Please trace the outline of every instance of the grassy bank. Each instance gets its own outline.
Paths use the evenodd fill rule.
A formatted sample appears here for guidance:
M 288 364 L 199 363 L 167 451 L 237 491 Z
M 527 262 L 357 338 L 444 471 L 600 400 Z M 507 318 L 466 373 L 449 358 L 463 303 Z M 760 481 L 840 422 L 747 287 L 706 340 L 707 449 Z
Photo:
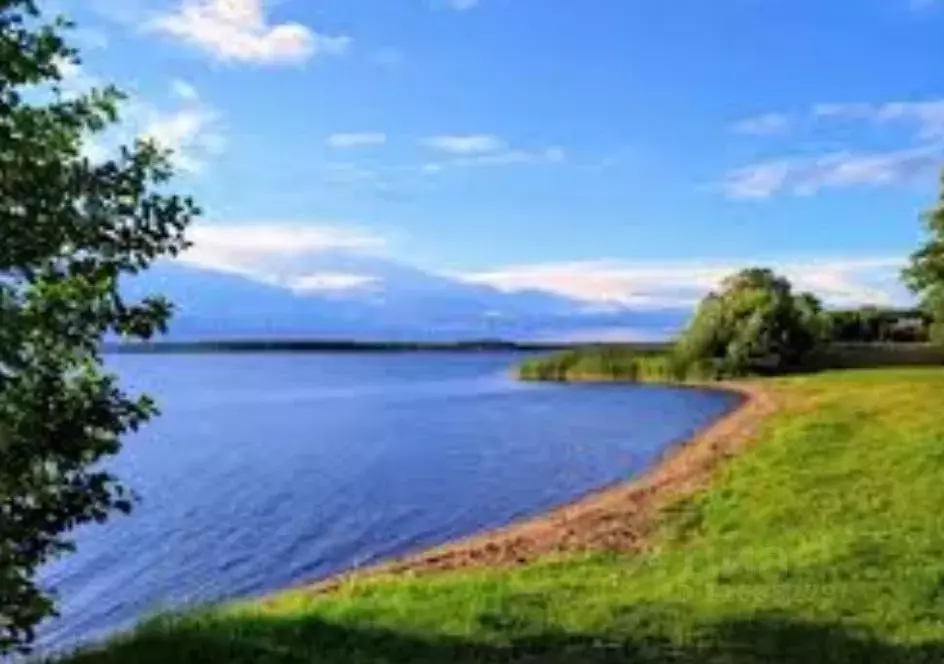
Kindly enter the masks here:
M 672 360 L 670 346 L 649 349 L 631 345 L 605 345 L 570 349 L 530 359 L 519 366 L 518 375 L 522 380 L 541 381 L 626 381 L 646 383 L 666 383 L 690 381 L 711 381 L 723 378 L 721 371 L 709 363 L 694 366 L 682 367 Z M 808 354 L 801 365 L 793 368 L 797 373 L 844 369 L 944 365 L 944 347 L 917 343 L 873 344 L 833 343 Z
M 539 381 L 566 381 L 601 380 L 643 382 L 677 382 L 687 379 L 689 372 L 681 370 L 672 360 L 667 348 L 661 348 L 649 350 L 631 346 L 610 345 L 571 349 L 525 361 L 518 369 L 518 377 L 524 380 Z M 706 374 L 703 379 L 711 379 Z
M 513 569 L 472 571 L 432 577 L 362 580 L 323 597 L 296 590 L 259 602 L 152 622 L 100 652 L 73 658 L 70 664 L 264 662 L 456 663 L 475 662 L 708 662 L 733 664 L 839 662 L 944 662 L 944 414 L 938 406 L 944 383 L 944 372 L 927 368 L 826 374 L 770 380 L 769 387 L 782 406 L 758 434 L 758 444 L 728 463 L 709 489 L 675 506 L 668 514 L 651 553 L 570 557 Z

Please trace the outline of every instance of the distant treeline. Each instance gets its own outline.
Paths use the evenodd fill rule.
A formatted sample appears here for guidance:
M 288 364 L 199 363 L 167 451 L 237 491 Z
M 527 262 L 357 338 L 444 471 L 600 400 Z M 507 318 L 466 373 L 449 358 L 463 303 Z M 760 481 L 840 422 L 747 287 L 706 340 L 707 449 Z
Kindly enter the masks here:
M 919 310 L 911 309 L 886 309 L 874 307 L 864 307 L 853 310 L 840 310 L 827 312 L 829 323 L 829 334 L 832 341 L 839 342 L 874 343 L 923 343 L 930 340 L 932 320 L 929 315 Z
M 549 351 L 575 349 L 587 344 L 540 342 L 519 342 L 497 339 L 434 342 L 430 341 L 367 341 L 320 339 L 247 339 L 241 340 L 164 341 L 124 343 L 114 342 L 105 344 L 105 352 L 135 354 L 150 353 L 357 352 L 418 352 L 427 351 L 460 352 L 516 351 Z M 859 309 L 824 311 L 828 321 L 828 337 L 830 341 L 842 343 L 923 343 L 929 341 L 932 322 L 930 316 L 916 309 L 886 309 L 874 307 L 864 307 Z M 673 345 L 668 342 L 601 343 L 594 347 L 615 347 L 617 355 L 630 350 L 639 354 L 663 353 Z
M 275 340 L 228 340 L 139 342 L 131 343 L 114 342 L 105 344 L 104 349 L 108 353 L 131 354 L 168 353 L 246 353 L 269 352 L 415 352 L 430 351 L 453 352 L 532 351 L 552 351 L 567 348 L 567 344 L 541 343 L 523 343 L 500 340 L 478 340 L 447 342 L 358 341 L 350 340 Z
M 743 372 L 733 373 L 722 363 L 709 357 L 688 361 L 680 351 L 687 340 L 684 333 L 678 342 L 661 344 L 598 344 L 566 349 L 556 353 L 527 360 L 519 368 L 519 377 L 528 380 L 558 381 L 577 380 L 607 380 L 649 382 L 707 381 L 746 374 L 754 375 L 887 366 L 941 366 L 944 362 L 944 345 L 930 342 L 934 336 L 932 318 L 919 310 L 864 307 L 859 309 L 822 311 L 816 342 L 798 359 L 786 365 L 771 365 L 759 357 L 751 357 Z M 699 330 L 697 326 L 690 326 L 687 335 Z

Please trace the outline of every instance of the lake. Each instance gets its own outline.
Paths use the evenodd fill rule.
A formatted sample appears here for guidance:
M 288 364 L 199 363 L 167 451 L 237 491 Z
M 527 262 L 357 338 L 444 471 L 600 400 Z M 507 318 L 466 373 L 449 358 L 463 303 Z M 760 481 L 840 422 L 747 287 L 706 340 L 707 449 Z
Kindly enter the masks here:
M 157 396 L 164 414 L 131 440 L 111 466 L 142 498 L 134 513 L 78 532 L 78 552 L 46 567 L 42 579 L 58 591 L 63 615 L 42 628 L 43 649 L 69 648 L 131 626 L 141 618 L 171 608 L 261 594 L 437 544 L 541 512 L 630 477 L 649 467 L 669 445 L 684 439 L 731 407 L 737 397 L 728 394 L 662 387 L 523 384 L 510 379 L 510 369 L 523 358 L 515 353 L 449 354 L 274 354 L 141 355 L 109 357 L 109 362 L 131 388 Z

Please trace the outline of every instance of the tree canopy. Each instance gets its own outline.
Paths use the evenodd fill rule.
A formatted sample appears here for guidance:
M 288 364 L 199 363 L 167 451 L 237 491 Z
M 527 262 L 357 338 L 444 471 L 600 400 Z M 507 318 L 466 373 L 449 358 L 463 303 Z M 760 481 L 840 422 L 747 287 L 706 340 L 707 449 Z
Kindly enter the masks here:
M 936 204 L 923 216 L 927 237 L 925 242 L 911 257 L 909 266 L 903 271 L 906 284 L 921 298 L 921 303 L 926 312 L 933 318 L 934 322 L 931 328 L 931 339 L 939 343 L 944 342 L 944 173 L 942 173 L 940 194 Z
M 752 367 L 767 366 L 773 369 L 782 369 L 795 364 L 825 336 L 826 324 L 820 302 L 810 293 L 793 294 L 791 282 L 768 269 L 753 268 L 744 270 L 724 280 L 719 293 L 711 293 L 701 302 L 692 320 L 682 335 L 676 349 L 677 359 L 685 366 L 691 367 L 701 364 L 714 364 L 725 375 L 743 374 Z
M 77 53 L 64 40 L 70 26 L 65 21 L 44 19 L 34 0 L 0 0 L 0 653 L 28 649 L 40 620 L 54 613 L 54 600 L 36 582 L 36 572 L 44 563 L 74 547 L 68 533 L 82 523 L 105 520 L 114 510 L 128 511 L 133 501 L 130 492 L 98 463 L 119 450 L 122 438 L 156 414 L 155 404 L 148 397 L 126 395 L 115 377 L 104 370 L 99 345 L 106 336 L 146 338 L 164 329 L 172 310 L 169 303 L 158 297 L 126 302 L 119 287 L 121 278 L 144 270 L 158 257 L 174 255 L 186 247 L 185 228 L 198 211 L 191 199 L 165 192 L 172 173 L 167 155 L 146 141 L 122 148 L 107 160 L 92 162 L 83 150 L 86 139 L 116 123 L 122 96 L 114 87 L 73 96 L 61 91 L 64 67 L 78 65 Z

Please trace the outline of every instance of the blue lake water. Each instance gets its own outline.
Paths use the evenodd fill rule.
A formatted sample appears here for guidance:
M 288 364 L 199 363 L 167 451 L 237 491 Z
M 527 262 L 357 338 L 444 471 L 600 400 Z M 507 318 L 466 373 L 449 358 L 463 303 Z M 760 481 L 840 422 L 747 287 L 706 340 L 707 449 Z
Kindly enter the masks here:
M 42 578 L 59 593 L 62 616 L 42 629 L 43 648 L 68 648 L 131 626 L 142 617 L 171 608 L 260 594 L 447 541 L 546 510 L 636 474 L 652 464 L 665 449 L 731 408 L 736 397 L 726 394 L 654 387 L 534 385 L 512 381 L 509 370 L 523 358 L 515 354 L 307 354 L 114 356 L 109 361 L 130 387 L 157 396 L 164 414 L 128 443 L 111 467 L 143 498 L 133 514 L 79 531 L 77 552 L 47 567 Z

